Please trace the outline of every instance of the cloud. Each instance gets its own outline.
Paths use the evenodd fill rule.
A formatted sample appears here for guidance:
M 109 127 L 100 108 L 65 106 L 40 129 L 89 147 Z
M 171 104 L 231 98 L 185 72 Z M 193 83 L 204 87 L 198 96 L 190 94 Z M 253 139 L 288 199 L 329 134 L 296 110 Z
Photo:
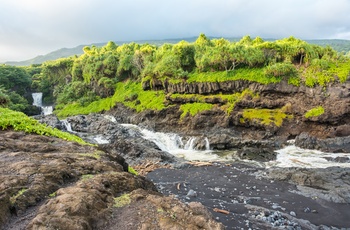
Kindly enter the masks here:
M 151 0 L 98 0 L 30 0 L 0 0 L 0 61 L 29 59 L 39 54 L 44 54 L 63 47 L 72 47 L 82 44 L 89 44 L 94 42 L 123 41 L 150 39 L 179 38 L 197 36 L 202 33 L 212 36 L 239 37 L 246 35 L 257 36 L 268 38 L 279 38 L 293 36 L 303 39 L 320 38 L 330 38 L 349 39 L 350 27 L 349 23 L 350 19 L 350 1 L 346 0 L 285 0 L 281 1 L 273 0 L 176 0 L 161 1 Z

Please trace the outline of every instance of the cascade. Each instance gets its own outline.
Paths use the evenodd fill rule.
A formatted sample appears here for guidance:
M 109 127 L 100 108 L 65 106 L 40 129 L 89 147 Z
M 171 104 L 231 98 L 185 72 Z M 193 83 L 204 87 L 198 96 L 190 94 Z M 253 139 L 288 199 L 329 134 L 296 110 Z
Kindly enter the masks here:
M 185 150 L 193 150 L 195 149 L 194 146 L 196 138 L 195 137 L 191 137 L 187 142 L 184 147 Z
M 206 136 L 205 139 L 204 138 L 206 145 L 205 143 L 206 150 L 210 150 L 210 143 L 208 138 Z
M 42 95 L 44 95 L 40 92 L 38 93 L 32 93 L 33 101 L 33 105 L 38 107 L 42 107 Z
M 43 106 L 42 103 L 42 98 L 43 94 L 42 92 L 38 92 L 36 93 L 32 93 L 33 101 L 33 105 L 41 108 L 42 109 L 42 113 L 43 115 L 47 115 L 52 114 L 53 110 L 53 107 L 51 106 Z
M 198 137 L 192 137 L 185 141 L 178 135 L 173 133 L 152 132 L 151 130 L 143 129 L 135 125 L 129 124 L 121 124 L 125 127 L 131 130 L 136 130 L 141 133 L 143 138 L 153 142 L 163 151 L 169 152 L 169 153 L 178 157 L 182 157 L 188 160 L 201 160 L 205 161 L 218 160 L 219 156 L 211 151 L 209 147 L 209 141 L 210 140 L 206 139 L 206 150 L 199 150 L 195 149 L 195 145 Z
M 66 120 L 61 120 L 61 121 L 65 127 L 68 132 L 70 132 L 74 133 L 74 131 L 73 131 L 70 123 Z

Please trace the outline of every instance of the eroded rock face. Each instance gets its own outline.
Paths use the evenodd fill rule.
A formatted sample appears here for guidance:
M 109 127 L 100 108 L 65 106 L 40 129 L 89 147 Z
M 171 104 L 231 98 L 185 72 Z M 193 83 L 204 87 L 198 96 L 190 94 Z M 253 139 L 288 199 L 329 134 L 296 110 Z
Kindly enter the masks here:
M 177 83 L 154 81 L 156 82 L 145 82 L 143 86 L 144 90 L 162 90 L 170 95 L 174 93 L 179 94 L 191 94 L 212 95 L 211 99 L 205 102 L 213 104 L 216 109 L 201 112 L 193 116 L 185 116 L 180 119 L 181 113 L 179 110 L 180 104 L 195 102 L 195 98 L 187 97 L 182 98 L 180 97 L 173 98 L 168 95 L 167 102 L 175 106 L 159 111 L 146 111 L 140 114 L 132 116 L 131 122 L 151 127 L 157 131 L 170 130 L 174 130 L 179 133 L 194 134 L 200 135 L 204 133 L 209 136 L 223 129 L 230 130 L 232 138 L 241 136 L 245 139 L 264 140 L 277 137 L 277 140 L 284 139 L 292 139 L 304 132 L 321 139 L 349 136 L 350 108 L 350 81 L 343 83 L 335 83 L 326 87 L 322 87 L 318 86 L 311 88 L 304 86 L 297 87 L 289 84 L 285 81 L 275 84 L 263 84 L 240 80 L 237 81 L 215 82 L 187 82 L 185 81 Z M 244 110 L 253 108 L 262 109 L 279 109 L 283 108 L 290 118 L 284 120 L 281 126 L 263 124 L 258 119 L 241 122 Z M 217 108 L 225 102 L 217 95 L 224 94 L 231 94 L 243 91 L 249 89 L 260 96 L 253 98 L 248 96 L 241 99 L 235 104 L 234 109 L 230 115 Z M 318 145 L 327 145 L 321 149 L 324 149 L 347 151 L 347 141 L 338 139 L 327 142 Z M 321 105 L 324 109 L 324 113 L 318 116 L 306 118 L 305 113 L 311 109 Z
M 0 229 L 102 229 L 127 229 L 126 216 L 122 216 L 126 209 L 131 216 L 137 216 L 137 210 L 132 207 L 142 207 L 138 203 L 142 196 L 142 203 L 149 207 L 154 208 L 143 212 L 138 227 L 150 220 L 154 220 L 160 224 L 164 216 L 152 214 L 157 213 L 159 203 L 166 204 L 177 212 L 184 216 L 190 216 L 182 223 L 172 223 L 175 229 L 186 229 L 182 226 L 194 226 L 193 229 L 197 229 L 204 224 L 204 229 L 220 229 L 221 224 L 216 223 L 206 215 L 205 211 L 197 215 L 192 214 L 196 209 L 164 197 L 156 191 L 154 184 L 143 177 L 134 175 L 127 172 L 128 166 L 124 159 L 116 152 L 104 152 L 92 146 L 85 146 L 51 137 L 34 135 L 11 131 L 0 131 Z M 123 212 L 119 211 L 120 207 L 115 207 L 116 199 L 124 194 L 132 194 L 131 205 L 123 208 Z M 121 221 L 117 223 L 112 221 L 120 216 Z M 154 204 L 154 200 L 159 200 L 162 202 Z M 197 221 L 205 219 L 205 223 Z M 114 226 L 118 224 L 118 228 Z

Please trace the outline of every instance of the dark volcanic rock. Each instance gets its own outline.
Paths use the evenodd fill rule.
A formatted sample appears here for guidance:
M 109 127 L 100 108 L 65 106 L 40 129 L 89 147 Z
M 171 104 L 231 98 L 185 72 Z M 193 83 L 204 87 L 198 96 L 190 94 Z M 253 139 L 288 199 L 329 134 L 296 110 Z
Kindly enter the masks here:
M 103 135 L 111 143 L 100 145 L 99 149 L 109 153 L 117 153 L 124 157 L 129 164 L 132 165 L 139 164 L 147 160 L 154 162 L 169 163 L 173 163 L 181 160 L 176 158 L 172 155 L 159 149 L 159 147 L 154 143 L 148 140 L 144 139 L 138 129 L 128 128 L 118 123 L 111 118 L 100 114 L 92 114 L 88 115 L 80 115 L 67 118 L 71 125 L 74 131 L 84 132 Z
M 309 133 L 303 133 L 298 136 L 297 137 L 295 141 L 295 145 L 302 148 L 311 149 L 317 149 L 326 152 L 330 152 L 349 153 L 350 151 L 350 136 L 344 137 L 340 137 L 324 139 L 317 138 L 308 134 Z
M 56 115 L 52 114 L 48 115 L 41 115 L 35 116 L 33 117 L 41 123 L 45 124 L 54 128 L 61 129 L 59 130 L 63 130 L 67 129 L 65 127 L 62 123 L 57 117 Z

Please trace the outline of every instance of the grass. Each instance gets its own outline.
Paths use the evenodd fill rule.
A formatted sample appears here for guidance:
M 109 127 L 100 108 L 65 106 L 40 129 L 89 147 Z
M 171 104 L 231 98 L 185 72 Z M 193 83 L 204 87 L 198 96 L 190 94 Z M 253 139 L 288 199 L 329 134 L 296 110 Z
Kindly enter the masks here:
M 22 196 L 22 195 L 28 190 L 24 188 L 20 190 L 19 190 L 16 195 L 10 197 L 10 202 L 12 205 L 15 204 L 16 201 L 18 197 Z
M 318 107 L 313 108 L 307 111 L 304 115 L 305 118 L 317 117 L 321 115 L 325 112 L 324 108 L 322 106 L 318 106 Z
M 40 123 L 36 120 L 27 116 L 24 113 L 10 110 L 10 109 L 0 107 L 0 129 L 4 130 L 12 128 L 16 131 L 23 131 L 27 133 L 33 133 L 41 135 L 52 136 L 69 141 L 71 141 L 86 145 L 90 145 L 79 137 L 66 132 L 61 131 L 55 128 L 50 127 Z
M 320 68 L 322 67 L 316 66 L 318 65 L 307 67 L 309 68 L 302 68 L 301 71 L 301 76 L 302 74 L 304 80 L 304 84 L 309 87 L 314 87 L 318 85 L 325 87 L 326 86 L 330 83 L 335 82 L 338 78 L 339 82 L 343 83 L 349 78 L 350 72 L 350 61 L 342 61 L 344 62 L 338 61 L 340 62 L 330 62 L 327 68 L 321 69 Z
M 280 82 L 282 78 L 278 77 L 272 77 L 268 76 L 264 73 L 266 68 L 239 68 L 231 71 L 205 72 L 194 72 L 189 74 L 188 82 L 219 82 L 239 80 L 246 80 L 263 84 L 276 83 Z
M 259 122 L 263 125 L 268 126 L 272 124 L 278 127 L 280 127 L 285 119 L 290 119 L 294 117 L 292 115 L 288 115 L 284 112 L 284 108 L 280 108 L 282 109 L 244 109 L 243 112 L 243 116 L 241 119 L 241 123 L 245 123 L 248 119 L 250 121 L 254 121 L 254 120 Z
M 188 114 L 192 115 L 190 116 L 194 116 L 198 113 L 206 110 L 210 110 L 213 108 L 213 104 L 196 102 L 194 103 L 190 103 L 182 104 L 180 107 L 180 111 L 181 109 L 182 113 L 180 117 L 180 119 L 182 119 Z
M 166 106 L 164 105 L 165 99 L 165 95 L 163 91 L 144 91 L 141 84 L 136 82 L 128 81 L 124 83 L 118 83 L 117 85 L 116 92 L 111 100 L 115 103 L 118 102 L 122 103 L 128 107 L 134 109 L 138 112 L 140 112 L 148 109 L 153 110 L 163 110 Z
M 132 174 L 137 176 L 138 174 L 138 173 L 135 169 L 130 166 L 128 166 L 128 172 Z
M 87 106 L 83 106 L 78 103 L 69 104 L 60 109 L 57 109 L 55 112 L 58 117 L 62 118 L 75 115 L 84 114 L 96 113 L 109 110 L 114 107 L 117 102 L 122 103 L 126 106 L 130 108 L 135 109 L 138 113 L 148 109 L 153 110 L 160 110 L 166 107 L 164 103 L 165 101 L 165 95 L 163 91 L 143 91 L 141 83 L 130 81 L 126 82 L 121 82 L 117 84 L 115 93 L 112 97 L 101 99 L 93 102 Z
M 123 207 L 131 203 L 131 199 L 129 194 L 124 194 L 118 197 L 114 198 L 114 203 L 113 207 L 114 207 L 118 208 Z
M 95 176 L 91 174 L 84 174 L 86 175 L 82 175 L 81 180 L 86 181 L 84 180 L 88 180 L 91 179 Z
M 103 154 L 103 152 L 101 151 L 96 151 L 93 153 L 83 153 L 79 154 L 80 156 L 87 157 L 92 157 L 98 160 L 101 158 L 101 154 Z
M 249 95 L 253 98 L 259 97 L 259 95 L 248 89 L 247 89 L 242 92 L 238 92 L 233 94 L 220 94 L 212 95 L 206 96 L 208 95 L 190 94 L 172 94 L 171 97 L 172 99 L 180 98 L 185 100 L 195 102 L 193 103 L 188 103 L 181 106 L 180 109 L 183 112 L 181 116 L 183 118 L 188 113 L 193 116 L 202 111 L 211 109 L 208 102 L 215 98 L 220 99 L 225 104 L 220 107 L 228 116 L 233 111 L 235 104 L 241 100 L 247 95 Z

